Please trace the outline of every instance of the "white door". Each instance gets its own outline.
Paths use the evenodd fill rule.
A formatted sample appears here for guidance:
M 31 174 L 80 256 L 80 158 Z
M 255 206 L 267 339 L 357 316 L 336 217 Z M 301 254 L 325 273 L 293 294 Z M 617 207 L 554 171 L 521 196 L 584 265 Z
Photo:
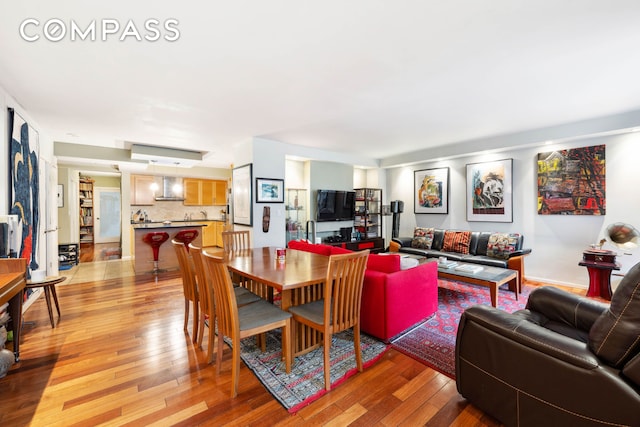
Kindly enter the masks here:
M 119 243 L 121 236 L 121 193 L 119 188 L 94 187 L 94 207 L 96 214 L 94 214 L 94 243 Z

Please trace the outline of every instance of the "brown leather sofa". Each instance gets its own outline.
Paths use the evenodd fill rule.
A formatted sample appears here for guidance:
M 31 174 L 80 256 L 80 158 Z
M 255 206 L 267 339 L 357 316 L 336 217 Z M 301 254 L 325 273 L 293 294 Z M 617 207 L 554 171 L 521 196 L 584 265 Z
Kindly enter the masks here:
M 488 306 L 474 306 L 464 311 L 459 324 L 456 348 L 456 380 L 458 391 L 470 402 L 508 426 L 640 426 L 640 264 L 636 264 L 625 276 L 614 293 L 610 305 L 569 293 L 553 287 L 540 287 L 530 294 L 526 309 L 510 314 Z

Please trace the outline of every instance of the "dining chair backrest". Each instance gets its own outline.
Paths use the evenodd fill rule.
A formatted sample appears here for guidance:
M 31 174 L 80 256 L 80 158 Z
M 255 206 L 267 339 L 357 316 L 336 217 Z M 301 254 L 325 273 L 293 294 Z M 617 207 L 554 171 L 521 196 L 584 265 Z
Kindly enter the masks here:
M 234 337 L 239 335 L 238 308 L 229 271 L 225 263 L 223 258 L 204 253 L 204 261 L 207 267 L 213 288 L 218 333 L 225 336 Z
M 222 234 L 223 248 L 226 254 L 227 253 L 249 249 L 251 248 L 250 235 L 250 230 L 243 230 L 241 231 L 223 231 Z
M 369 250 L 330 256 L 325 283 L 324 325 L 334 333 L 351 328 L 359 322 L 361 303 L 361 297 L 365 270 L 369 252 Z
M 182 279 L 185 303 L 184 328 L 185 332 L 187 329 L 189 314 L 189 304 L 192 303 L 193 321 L 193 330 L 192 339 L 194 343 L 197 342 L 199 312 L 199 304 L 194 269 L 191 264 L 191 260 L 183 243 L 173 239 L 171 243 L 175 250 L 178 261 Z
M 196 282 L 200 305 L 200 310 L 209 316 L 214 306 L 213 295 L 213 290 L 211 286 L 211 283 L 207 275 L 202 257 L 202 249 L 196 246 L 191 242 L 188 247 L 192 260 L 195 271 Z
M 201 348 L 205 332 L 206 322 L 208 319 L 208 331 L 207 358 L 208 364 L 213 361 L 216 320 L 215 309 L 214 293 L 211 281 L 205 267 L 202 252 L 202 248 L 196 246 L 190 242 L 189 249 L 195 270 L 199 301 L 200 306 L 198 324 L 198 336 L 197 345 Z
M 178 260 L 179 268 L 183 282 L 184 293 L 186 298 L 191 301 L 197 301 L 197 291 L 194 271 L 191 267 L 189 257 L 187 250 L 182 242 L 173 239 L 171 243 L 176 253 Z

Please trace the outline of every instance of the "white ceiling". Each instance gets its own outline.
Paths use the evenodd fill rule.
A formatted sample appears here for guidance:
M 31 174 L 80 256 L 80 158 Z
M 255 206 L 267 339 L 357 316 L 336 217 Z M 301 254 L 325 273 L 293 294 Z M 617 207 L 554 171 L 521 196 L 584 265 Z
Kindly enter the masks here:
M 131 142 L 203 151 L 208 165 L 226 167 L 233 161 L 231 146 L 255 136 L 339 152 L 359 152 L 375 159 L 447 144 L 640 109 L 640 2 L 636 0 L 492 0 L 488 1 L 378 0 L 168 1 L 13 1 L 0 0 L 0 85 L 26 109 L 44 133 L 57 141 L 128 149 Z M 119 41 L 122 29 L 106 41 L 97 40 L 49 41 L 43 35 L 44 24 L 52 18 L 62 19 L 68 30 L 73 20 L 83 30 L 93 21 L 116 19 L 123 28 L 130 19 L 144 37 L 146 19 L 177 19 L 178 41 Z M 41 35 L 35 43 L 22 40 L 19 25 L 27 18 L 39 19 L 40 25 L 27 26 L 27 35 Z

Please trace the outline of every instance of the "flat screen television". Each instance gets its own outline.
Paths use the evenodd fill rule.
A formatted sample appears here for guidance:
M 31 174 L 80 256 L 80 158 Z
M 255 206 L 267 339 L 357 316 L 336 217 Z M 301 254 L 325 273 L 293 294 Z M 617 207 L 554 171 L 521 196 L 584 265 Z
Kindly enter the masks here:
M 316 219 L 318 222 L 327 221 L 340 221 L 353 220 L 355 215 L 355 191 L 323 190 L 317 190 L 317 211 Z

